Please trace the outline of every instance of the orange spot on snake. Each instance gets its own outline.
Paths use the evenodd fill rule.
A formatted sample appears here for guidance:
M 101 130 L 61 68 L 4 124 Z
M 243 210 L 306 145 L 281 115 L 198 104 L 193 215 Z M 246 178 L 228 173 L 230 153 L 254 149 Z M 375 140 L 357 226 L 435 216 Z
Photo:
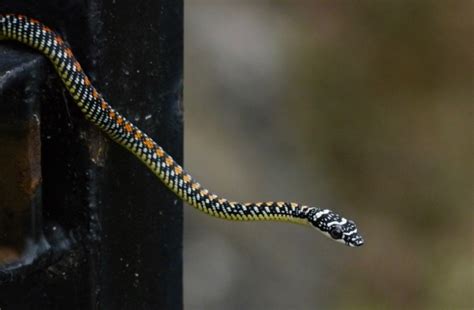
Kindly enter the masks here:
M 179 166 L 176 166 L 175 169 L 174 168 L 176 174 L 181 174 L 182 170 L 183 169 Z
M 114 111 L 111 110 L 109 113 L 109 117 L 113 119 L 114 119 L 116 115 Z
M 126 123 L 124 127 L 127 132 L 130 133 L 132 131 L 132 127 L 131 127 L 130 123 Z
M 191 179 L 191 176 L 188 174 L 184 175 L 183 178 L 184 182 L 188 183 Z
M 81 71 L 82 69 L 82 68 L 78 61 L 76 59 L 74 63 L 75 64 L 73 64 L 77 71 Z
M 58 34 L 55 38 L 56 43 L 61 44 L 65 43 L 64 42 L 62 38 L 61 38 Z M 75 63 L 74 65 L 76 65 Z M 76 62 L 77 64 L 77 61 Z
M 157 147 L 156 153 L 159 157 L 163 157 L 164 156 L 164 152 L 162 148 L 160 146 L 158 149 Z
M 146 138 L 144 142 L 145 146 L 149 149 L 151 149 L 154 145 L 153 141 L 149 138 Z
M 137 140 L 141 139 L 143 135 L 142 134 L 140 131 L 136 131 L 135 135 L 135 139 Z
M 169 157 L 166 157 L 165 161 L 168 166 L 172 165 L 173 163 L 173 159 L 172 158 L 168 156 Z
M 65 50 L 66 54 L 70 57 L 73 57 L 73 53 L 71 49 L 70 48 L 66 48 Z
M 107 103 L 103 100 L 101 104 L 101 106 L 102 110 L 106 110 L 108 107 Z
M 120 116 L 118 116 L 117 121 L 118 125 L 122 125 L 123 123 L 124 122 L 122 117 Z

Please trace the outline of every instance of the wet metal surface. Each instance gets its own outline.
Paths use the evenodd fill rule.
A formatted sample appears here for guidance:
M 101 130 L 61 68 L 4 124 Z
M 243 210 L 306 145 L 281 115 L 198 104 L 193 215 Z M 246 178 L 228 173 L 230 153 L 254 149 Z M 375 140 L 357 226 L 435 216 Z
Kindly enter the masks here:
M 10 235 L 16 235 L 16 241 L 2 252 L 12 263 L 0 266 L 0 308 L 29 309 L 33 308 L 78 309 L 182 309 L 182 203 L 134 156 L 105 137 L 99 130 L 84 119 L 47 61 L 36 52 L 15 43 L 0 42 L 0 113 L 1 123 L 23 129 L 18 132 L 0 126 L 0 161 L 10 160 L 8 171 L 0 171 L 0 178 L 8 174 L 17 174 L 17 193 L 32 198 L 26 207 L 14 207 L 25 212 L 20 217 L 26 222 L 23 231 L 13 224 Z M 128 2 L 108 1 L 50 0 L 38 2 L 27 0 L 1 0 L 0 12 L 18 12 L 38 19 L 59 32 L 71 46 L 77 58 L 93 82 L 112 106 L 157 140 L 177 161 L 182 162 L 182 84 L 183 20 L 182 1 L 168 0 L 145 0 L 131 7 Z M 20 200 L 12 192 L 11 182 L 1 187 L 10 201 L 3 210 L 10 210 Z M 17 113 L 29 121 L 9 123 L 13 113 Z M 22 153 L 24 159 L 14 164 L 9 153 Z M 35 68 L 18 75 L 19 68 L 31 62 Z M 18 94 L 16 103 L 10 101 L 21 88 L 18 83 L 28 85 Z M 1 234 L 7 223 L 0 227 Z

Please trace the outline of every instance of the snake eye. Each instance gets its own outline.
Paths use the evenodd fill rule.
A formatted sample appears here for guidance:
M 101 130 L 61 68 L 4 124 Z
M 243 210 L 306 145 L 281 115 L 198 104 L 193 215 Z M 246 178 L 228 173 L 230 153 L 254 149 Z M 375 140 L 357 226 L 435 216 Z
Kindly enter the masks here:
M 343 235 L 343 232 L 340 226 L 335 226 L 331 228 L 329 232 L 330 236 L 334 239 L 341 239 Z

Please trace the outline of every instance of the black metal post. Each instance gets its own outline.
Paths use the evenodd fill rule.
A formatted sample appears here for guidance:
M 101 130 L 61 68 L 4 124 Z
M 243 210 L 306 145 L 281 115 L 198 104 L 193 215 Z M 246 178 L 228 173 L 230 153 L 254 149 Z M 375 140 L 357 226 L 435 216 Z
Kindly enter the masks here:
M 25 232 L 16 236 L 15 243 L 5 235 L 13 233 L 2 222 L 1 213 L 12 208 L 5 198 L 0 200 L 0 252 L 13 243 L 20 256 L 0 265 L 0 309 L 182 309 L 182 203 L 158 181 L 138 159 L 103 136 L 99 130 L 86 121 L 67 94 L 55 73 L 45 60 L 34 51 L 18 44 L 0 41 L 0 120 L 11 119 L 12 130 L 0 125 L 0 146 L 6 141 L 14 129 L 21 141 L 33 136 L 25 145 L 27 150 L 41 149 L 41 155 L 33 152 L 32 166 L 40 161 L 40 172 L 35 193 L 29 200 L 1 184 L 0 193 L 11 200 L 24 199 L 29 218 L 22 222 Z M 51 0 L 45 1 L 1 0 L 0 11 L 25 14 L 38 19 L 60 32 L 69 43 L 93 82 L 113 106 L 159 142 L 178 161 L 182 161 L 182 93 L 183 1 L 105 1 Z M 20 123 L 14 118 L 37 119 L 37 129 L 42 137 L 32 135 L 32 129 L 20 131 Z M 0 169 L 0 178 L 7 181 L 16 170 Z M 18 115 L 5 113 L 11 109 L 21 109 Z M 17 91 L 21 83 L 35 87 L 25 87 L 23 92 Z M 30 65 L 32 70 L 17 70 L 26 64 Z M 0 152 L 6 154 L 3 147 Z

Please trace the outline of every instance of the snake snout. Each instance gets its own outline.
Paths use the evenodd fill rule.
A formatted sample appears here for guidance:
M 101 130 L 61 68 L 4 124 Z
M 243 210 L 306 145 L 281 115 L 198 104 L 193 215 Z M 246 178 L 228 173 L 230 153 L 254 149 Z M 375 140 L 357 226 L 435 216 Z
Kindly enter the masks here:
M 364 244 L 364 240 L 362 236 L 357 233 L 354 233 L 354 234 L 348 236 L 347 235 L 346 242 L 349 246 L 356 247 L 362 246 Z

